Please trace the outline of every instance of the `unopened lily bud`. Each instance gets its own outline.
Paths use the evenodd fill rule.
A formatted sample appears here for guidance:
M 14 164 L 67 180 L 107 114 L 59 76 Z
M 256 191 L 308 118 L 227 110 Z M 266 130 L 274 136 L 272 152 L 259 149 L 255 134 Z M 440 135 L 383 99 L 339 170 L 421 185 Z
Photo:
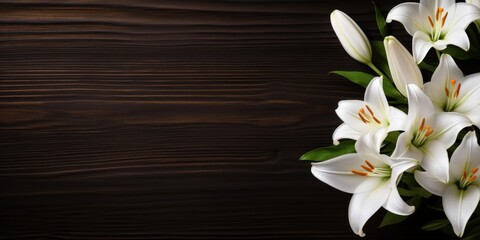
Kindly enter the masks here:
M 337 36 L 346 52 L 354 59 L 365 64 L 370 64 L 372 60 L 372 51 L 370 43 L 366 35 L 356 23 L 356 22 L 343 12 L 339 10 L 334 10 L 330 16 L 331 24 Z
M 388 64 L 390 70 L 392 75 L 392 79 L 396 87 L 402 95 L 407 96 L 407 88 L 408 84 L 413 84 L 417 86 L 421 89 L 423 86 L 423 78 L 420 70 L 409 51 L 393 36 L 387 36 L 384 40 L 384 45 L 386 53 Z

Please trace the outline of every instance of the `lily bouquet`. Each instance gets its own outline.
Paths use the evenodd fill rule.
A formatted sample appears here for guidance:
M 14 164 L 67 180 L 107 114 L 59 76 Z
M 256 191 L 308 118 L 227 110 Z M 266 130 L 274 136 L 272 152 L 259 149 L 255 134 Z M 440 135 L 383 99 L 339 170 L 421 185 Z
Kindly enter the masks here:
M 369 66 L 377 76 L 357 71 L 335 71 L 333 72 L 367 88 L 363 100 L 344 100 L 339 102 L 336 113 L 343 122 L 333 133 L 333 146 L 315 149 L 304 154 L 300 159 L 312 161 L 311 173 L 321 181 L 339 190 L 353 194 L 348 209 L 349 222 L 354 234 L 365 236 L 363 228 L 367 220 L 382 207 L 388 211 L 380 226 L 385 226 L 403 221 L 419 207 L 429 206 L 432 211 L 440 211 L 439 218 L 425 223 L 423 230 L 441 229 L 466 239 L 480 239 L 480 209 L 478 205 L 480 198 L 480 148 L 477 137 L 480 124 L 480 72 L 465 76 L 457 64 L 458 60 L 467 60 L 480 66 L 480 1 L 476 0 L 458 3 L 453 0 L 420 0 L 419 3 L 408 2 L 397 5 L 384 17 L 379 9 L 374 5 L 377 24 L 383 37 L 383 41 L 370 41 L 354 20 L 340 10 L 331 12 L 331 24 L 345 51 L 354 59 Z M 387 24 L 393 21 L 401 23 L 412 37 L 412 54 L 396 38 L 387 34 Z M 424 75 L 431 75 L 430 81 L 424 81 Z

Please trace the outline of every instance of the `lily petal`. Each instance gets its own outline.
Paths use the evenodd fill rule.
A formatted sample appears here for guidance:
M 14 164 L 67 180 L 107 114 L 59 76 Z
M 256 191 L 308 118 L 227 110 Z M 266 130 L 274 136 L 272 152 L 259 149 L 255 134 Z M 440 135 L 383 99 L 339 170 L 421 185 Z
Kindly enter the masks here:
M 389 105 L 384 92 L 382 82 L 383 84 L 383 76 L 373 78 L 367 87 L 365 92 L 364 101 L 374 108 L 374 112 L 378 113 L 378 111 L 381 115 L 381 121 L 383 120 L 384 121 L 389 114 Z
M 468 36 L 465 31 L 466 30 L 455 28 L 457 29 L 453 29 L 446 34 L 443 40 L 444 40 L 447 45 L 449 44 L 454 45 L 464 50 L 464 51 L 468 51 L 470 47 L 470 44 Z M 440 49 L 438 50 L 442 50 L 444 49 Z
M 442 113 L 438 113 L 435 119 L 435 124 L 434 122 L 432 129 L 433 129 L 433 133 L 429 138 L 435 139 L 439 141 L 443 144 L 446 149 L 453 145 L 459 132 L 464 128 L 471 125 L 470 119 L 463 115 L 455 112 L 444 112 Z
M 419 20 L 421 19 L 419 12 L 419 3 L 408 2 L 404 3 L 398 5 L 391 9 L 386 18 L 386 22 L 389 23 L 393 20 L 397 21 L 403 24 L 406 30 L 412 37 L 417 30 L 426 31 L 430 28 L 429 27 L 428 23 Z
M 368 133 L 360 137 L 355 144 L 355 148 L 360 158 L 364 160 L 368 160 L 372 163 L 377 166 L 381 166 L 385 167 L 387 165 L 381 158 L 379 153 L 383 140 L 387 137 L 387 133 L 386 129 L 380 129 L 376 132 Z
M 339 118 L 351 128 L 356 131 L 364 133 L 368 132 L 369 130 L 368 126 L 359 118 L 358 114 L 360 109 L 365 107 L 365 103 L 364 101 L 356 100 L 343 100 L 338 102 L 338 107 L 335 111 Z
M 466 190 L 459 190 L 456 185 L 452 184 L 447 186 L 443 194 L 442 201 L 444 210 L 447 217 L 451 223 L 455 233 L 457 236 L 462 237 L 464 232 L 465 227 L 469 219 L 477 206 L 480 199 L 480 192 L 477 186 L 470 185 Z
M 351 139 L 356 140 L 364 133 L 355 130 L 349 127 L 347 124 L 343 123 L 337 127 L 334 132 L 332 137 L 334 146 L 335 145 L 338 145 L 340 139 Z
M 353 195 L 350 202 L 349 207 L 348 213 L 350 225 L 353 231 L 360 236 L 365 236 L 363 231 L 363 227 L 368 219 L 384 204 L 388 197 L 390 189 L 389 185 L 389 181 L 384 180 L 382 184 L 372 191 L 368 192 L 358 193 Z
M 468 112 L 464 113 L 470 120 L 474 126 L 480 127 L 480 105 L 478 105 Z
M 362 164 L 364 164 L 364 159 L 360 158 L 357 154 L 345 154 L 327 161 L 315 163 L 312 163 L 311 171 L 314 176 L 321 181 L 341 191 L 349 193 L 355 193 L 369 191 L 375 188 L 381 183 L 382 179 L 375 177 L 360 176 L 352 173 L 352 170 L 359 169 Z
M 420 0 L 420 5 L 421 9 L 422 7 L 428 10 L 429 15 L 434 15 L 436 10 L 441 7 L 441 8 L 448 9 L 453 5 L 455 5 L 455 0 L 444 0 L 440 1 L 434 0 Z
M 447 20 L 445 23 L 445 27 L 447 31 L 453 28 L 463 29 L 463 30 L 467 28 L 470 23 L 478 19 L 480 19 L 480 11 L 478 11 L 478 8 L 473 5 L 472 5 L 465 3 L 456 3 L 455 13 L 453 14 L 454 18 L 450 19 L 447 18 Z
M 450 176 L 456 179 L 460 179 L 464 171 L 469 171 L 476 167 L 480 167 L 480 147 L 478 144 L 476 135 L 475 131 L 471 131 L 466 134 L 461 143 L 456 149 L 452 155 L 450 162 Z
M 420 123 L 423 118 L 429 118 L 435 114 L 435 109 L 432 102 L 424 92 L 419 88 L 415 85 L 411 84 L 407 86 L 408 92 L 408 105 L 409 111 L 407 116 L 406 131 L 410 131 L 413 132 L 414 128 L 416 128 L 418 123 Z
M 451 80 L 455 80 L 459 83 L 463 83 L 463 79 L 464 75 L 455 62 L 451 56 L 447 54 L 442 54 L 441 56 L 439 65 L 434 72 L 432 76 L 431 81 L 424 85 L 424 91 L 429 97 L 435 105 L 440 111 L 444 110 L 439 108 L 441 108 L 447 104 L 447 97 L 445 93 L 445 88 L 449 88 Z
M 427 172 L 440 181 L 444 183 L 447 183 L 449 179 L 449 162 L 448 155 L 447 151 L 445 147 L 440 141 L 430 140 L 425 143 L 421 148 L 423 154 L 423 159 L 420 164 Z
M 413 140 L 413 135 L 409 132 L 402 132 L 397 139 L 397 141 L 396 146 L 391 156 L 393 158 L 407 157 L 412 158 L 416 160 L 421 161 L 423 160 L 423 154 L 421 151 L 411 144 L 412 138 Z
M 414 171 L 414 176 L 416 180 L 419 184 L 421 186 L 429 192 L 438 196 L 442 196 L 443 192 L 447 185 L 434 177 L 427 172 L 423 171 Z
M 423 61 L 428 52 L 434 45 L 431 40 L 430 36 L 426 34 L 427 33 L 420 31 L 418 31 L 413 35 L 412 46 L 413 57 L 416 63 L 418 64 Z
M 415 210 L 415 206 L 410 206 L 404 202 L 404 201 L 400 196 L 396 187 L 395 187 L 393 188 L 392 188 L 388 198 L 386 202 L 383 206 L 385 209 L 397 215 L 401 215 L 404 216 L 412 214 Z
M 450 80 L 454 79 L 458 81 L 462 81 L 461 80 L 464 76 L 462 72 L 457 65 L 454 60 L 450 55 L 446 54 L 442 54 L 440 58 L 440 61 L 438 66 L 435 70 L 432 76 L 431 81 L 432 83 L 436 83 L 444 87 L 448 86 L 449 83 L 450 85 Z M 446 95 L 441 92 L 441 93 L 444 97 Z
M 388 132 L 395 131 L 404 131 L 405 129 L 405 124 L 407 117 L 407 115 L 402 111 L 396 108 L 392 107 L 390 107 L 390 124 L 388 128 Z
M 460 91 L 459 97 L 459 101 L 458 106 L 453 110 L 455 111 L 464 113 L 469 111 L 473 108 L 480 104 L 480 73 L 477 73 L 466 76 L 461 82 L 462 86 L 461 86 L 463 90 Z

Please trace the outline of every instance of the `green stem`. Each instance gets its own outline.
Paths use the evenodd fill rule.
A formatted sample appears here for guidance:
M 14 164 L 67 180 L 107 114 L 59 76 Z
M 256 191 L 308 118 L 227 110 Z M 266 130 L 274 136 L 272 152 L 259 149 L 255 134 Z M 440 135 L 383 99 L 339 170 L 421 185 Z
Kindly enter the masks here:
M 436 53 L 437 55 L 439 61 L 441 57 L 441 55 L 440 51 L 436 50 Z
M 384 75 L 386 74 L 384 74 L 371 62 L 367 64 L 368 66 L 378 74 L 381 76 L 387 77 Z

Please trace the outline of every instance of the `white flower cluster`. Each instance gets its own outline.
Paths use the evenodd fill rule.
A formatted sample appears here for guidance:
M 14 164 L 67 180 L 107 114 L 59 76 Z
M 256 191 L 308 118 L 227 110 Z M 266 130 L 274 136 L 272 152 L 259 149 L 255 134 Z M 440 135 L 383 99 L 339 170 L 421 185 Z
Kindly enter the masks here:
M 397 186 L 404 172 L 413 173 L 417 183 L 430 193 L 442 197 L 443 209 L 457 236 L 461 237 L 464 233 L 466 225 L 480 201 L 480 180 L 477 176 L 480 165 L 480 147 L 477 140 L 476 131 L 480 125 L 480 73 L 464 76 L 452 57 L 445 53 L 439 54 L 450 45 L 454 45 L 466 51 L 470 49 L 470 42 L 465 30 L 473 22 L 480 19 L 480 1 L 470 1 L 470 3 L 455 3 L 455 0 L 420 0 L 420 3 L 403 3 L 393 8 L 388 14 L 385 22 L 397 21 L 403 24 L 407 32 L 413 36 L 412 55 L 394 36 L 386 36 L 383 41 L 390 74 L 390 78 L 375 67 L 372 61 L 372 48 L 369 40 L 357 24 L 346 14 L 338 10 L 331 12 L 331 23 L 336 34 L 347 53 L 355 59 L 371 67 L 380 75 L 369 82 L 363 100 L 344 100 L 339 102 L 336 113 L 343 122 L 333 133 L 333 144 L 338 145 L 341 139 L 355 139 L 355 153 L 348 153 L 320 162 L 313 162 L 311 170 L 314 176 L 325 183 L 339 190 L 353 194 L 348 211 L 349 222 L 354 233 L 364 237 L 363 227 L 367 220 L 381 207 L 397 215 L 411 215 L 416 207 L 407 205 L 400 195 Z M 408 101 L 408 113 L 389 105 L 383 85 L 385 81 L 392 81 L 396 88 Z M 429 82 L 424 83 L 421 71 L 417 64 L 421 63 L 432 47 L 438 52 L 439 62 Z M 388 155 L 379 153 L 390 131 L 400 133 L 394 142 L 395 149 Z

